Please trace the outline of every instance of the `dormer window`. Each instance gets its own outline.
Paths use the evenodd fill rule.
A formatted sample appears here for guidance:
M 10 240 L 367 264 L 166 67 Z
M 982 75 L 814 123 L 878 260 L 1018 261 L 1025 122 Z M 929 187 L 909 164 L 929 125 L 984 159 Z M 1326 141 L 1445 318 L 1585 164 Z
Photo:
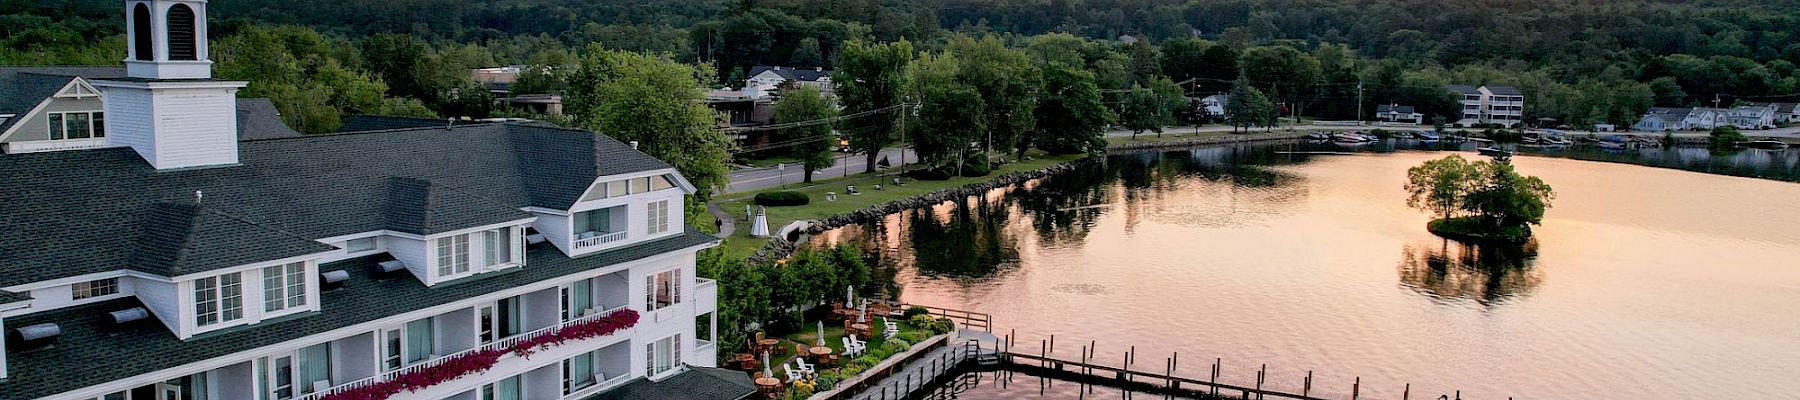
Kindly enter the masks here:
M 230 273 L 217 276 L 201 278 L 194 281 L 195 306 L 195 324 L 204 327 L 220 323 L 236 321 L 243 318 L 242 281 L 242 273 Z
M 634 178 L 622 180 L 609 181 L 598 184 L 593 188 L 592 192 L 585 197 L 582 201 L 589 201 L 658 191 L 677 187 L 671 175 L 660 175 Z
M 431 240 L 435 254 L 435 276 L 432 281 L 437 282 L 464 277 L 486 271 L 497 270 L 521 264 L 519 254 L 521 241 L 516 237 L 520 229 L 510 226 L 494 229 L 449 236 Z
M 306 302 L 306 266 L 304 262 L 294 262 L 289 264 L 266 267 L 262 269 L 264 288 L 264 312 L 275 312 L 304 306 Z

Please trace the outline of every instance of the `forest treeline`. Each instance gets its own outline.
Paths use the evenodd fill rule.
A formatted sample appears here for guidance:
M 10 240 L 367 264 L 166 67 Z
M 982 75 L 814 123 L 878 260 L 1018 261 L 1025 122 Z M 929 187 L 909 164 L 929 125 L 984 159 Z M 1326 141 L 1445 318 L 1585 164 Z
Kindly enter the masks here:
M 680 61 L 704 66 L 716 84 L 735 85 L 752 65 L 836 66 L 848 40 L 878 43 L 907 40 L 923 51 L 942 51 L 954 38 L 993 35 L 1010 47 L 1023 48 L 1051 33 L 1066 33 L 1080 40 L 1079 56 L 1102 90 L 1126 90 L 1153 74 L 1181 83 L 1187 92 L 1227 92 L 1240 75 L 1274 100 L 1313 118 L 1354 118 L 1359 105 L 1410 104 L 1432 115 L 1452 116 L 1457 108 L 1440 90 L 1448 83 L 1513 85 L 1527 93 L 1527 119 L 1550 118 L 1570 123 L 1630 123 L 1648 106 L 1730 105 L 1740 101 L 1793 101 L 1800 98 L 1800 1 L 1714 1 L 1588 0 L 1558 2 L 1386 0 L 1333 1 L 1319 0 L 669 0 L 616 1 L 538 0 L 372 0 L 349 3 L 308 0 L 220 0 L 209 3 L 214 42 L 245 46 L 282 44 L 280 50 L 242 48 L 238 52 L 294 59 L 281 73 L 289 86 L 269 91 L 333 108 L 336 113 L 377 112 L 452 115 L 490 113 L 467 94 L 466 68 L 512 64 L 569 65 L 591 43 L 618 50 L 663 52 Z M 0 0 L 0 65 L 116 64 L 124 52 L 118 3 L 87 0 Z M 1141 48 L 1123 43 L 1125 36 L 1151 45 Z M 264 76 L 232 76 L 222 70 L 222 76 L 237 79 L 272 79 Z

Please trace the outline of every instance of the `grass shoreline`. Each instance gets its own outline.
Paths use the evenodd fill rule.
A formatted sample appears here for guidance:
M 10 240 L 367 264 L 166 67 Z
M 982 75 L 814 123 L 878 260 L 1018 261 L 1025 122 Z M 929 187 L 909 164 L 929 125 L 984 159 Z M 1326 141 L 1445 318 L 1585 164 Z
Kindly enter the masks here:
M 1524 243 L 1530 240 L 1531 234 L 1529 227 L 1521 227 L 1512 231 L 1490 232 L 1484 231 L 1477 217 L 1457 217 L 1455 218 L 1442 218 L 1434 219 L 1427 223 L 1427 231 L 1438 236 L 1453 240 L 1470 243 L 1500 243 L 1513 244 Z

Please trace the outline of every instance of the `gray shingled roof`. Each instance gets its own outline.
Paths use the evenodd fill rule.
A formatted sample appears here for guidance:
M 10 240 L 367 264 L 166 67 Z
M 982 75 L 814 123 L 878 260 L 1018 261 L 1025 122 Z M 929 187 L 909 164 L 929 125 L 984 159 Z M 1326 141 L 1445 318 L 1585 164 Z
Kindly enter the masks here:
M 455 201 L 429 204 L 429 210 L 446 216 L 433 221 L 425 232 L 435 232 L 456 224 L 495 221 L 525 207 L 566 209 L 600 176 L 671 168 L 666 164 L 600 134 L 530 124 L 480 124 L 447 129 L 438 128 L 308 136 L 294 138 L 240 141 L 240 166 L 157 171 L 128 147 L 0 155 L 0 193 L 7 193 L 7 201 L 0 202 L 0 287 L 121 269 L 137 249 L 136 235 L 144 231 L 154 205 L 167 201 L 192 199 L 196 190 L 204 191 L 206 208 L 263 227 L 313 239 L 389 229 L 392 176 L 423 180 Z M 264 244 L 221 245 L 216 254 L 222 257 L 234 248 L 246 257 L 263 256 Z
M 617 388 L 591 396 L 584 400 L 738 400 L 750 397 L 756 392 L 755 384 L 745 372 L 715 368 L 693 367 L 687 371 L 663 380 L 654 382 L 641 378 Z
M 26 301 L 31 299 L 30 295 L 0 290 L 0 304 L 5 304 Z
M 472 192 L 451 188 L 422 179 L 402 177 L 389 177 L 388 182 L 389 195 L 386 202 L 384 219 L 385 229 L 422 235 L 427 235 L 470 227 L 496 224 L 529 218 L 533 215 L 520 210 L 515 206 L 488 199 Z
M 280 119 L 280 113 L 268 98 L 247 98 L 237 100 L 237 112 L 238 132 L 240 140 L 251 140 L 281 138 L 298 137 L 303 135 L 289 127 Z
M 38 398 L 103 383 L 122 377 L 139 375 L 276 344 L 416 310 L 428 308 L 486 294 L 715 242 L 718 238 L 689 229 L 682 234 L 571 259 L 549 244 L 532 245 L 527 251 L 529 266 L 427 288 L 411 276 L 377 278 L 368 274 L 374 264 L 392 258 L 383 254 L 323 264 L 320 271 L 347 271 L 351 276 L 344 287 L 320 293 L 321 311 L 282 318 L 253 325 L 200 335 L 183 342 L 156 321 L 145 321 L 128 328 L 101 328 L 107 312 L 141 306 L 139 301 L 131 297 L 5 319 L 4 326 L 15 327 L 47 322 L 58 323 L 64 332 L 52 346 L 33 349 L 6 348 L 9 378 L 0 382 L 0 399 L 23 399 Z
M 1511 96 L 1522 96 L 1522 92 L 1518 88 L 1509 86 L 1486 86 L 1494 95 Z
M 1448 85 L 1447 88 L 1450 92 L 1464 94 L 1479 94 L 1479 92 L 1475 86 L 1467 85 L 1456 85 Z
M 831 76 L 831 70 L 818 70 L 810 68 L 798 69 L 791 67 L 755 66 L 749 70 L 748 76 L 753 77 L 767 71 L 771 71 L 785 79 L 800 81 L 817 81 Z
M 343 124 L 335 132 L 343 133 L 382 130 L 429 128 L 440 128 L 450 125 L 449 121 L 445 119 L 396 116 L 370 115 L 359 114 L 350 116 L 344 119 Z M 481 122 L 463 121 L 457 121 L 456 125 L 475 124 Z
M 335 247 L 279 230 L 270 228 L 188 201 L 172 201 L 151 205 L 142 224 L 142 233 L 138 235 L 124 265 L 129 269 L 170 277 L 239 266 L 264 261 L 287 258 L 332 251 Z

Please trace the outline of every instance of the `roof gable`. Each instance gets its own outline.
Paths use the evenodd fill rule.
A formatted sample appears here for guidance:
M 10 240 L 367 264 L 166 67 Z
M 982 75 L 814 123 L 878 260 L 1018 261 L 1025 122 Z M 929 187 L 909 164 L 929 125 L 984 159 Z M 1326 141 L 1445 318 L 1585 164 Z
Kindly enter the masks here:
M 204 207 L 200 204 L 183 202 L 163 202 L 151 206 L 142 224 L 143 229 L 135 241 L 136 245 L 125 264 L 128 269 L 169 277 L 234 267 L 260 262 L 332 251 L 336 248 L 286 232 L 266 227 Z

